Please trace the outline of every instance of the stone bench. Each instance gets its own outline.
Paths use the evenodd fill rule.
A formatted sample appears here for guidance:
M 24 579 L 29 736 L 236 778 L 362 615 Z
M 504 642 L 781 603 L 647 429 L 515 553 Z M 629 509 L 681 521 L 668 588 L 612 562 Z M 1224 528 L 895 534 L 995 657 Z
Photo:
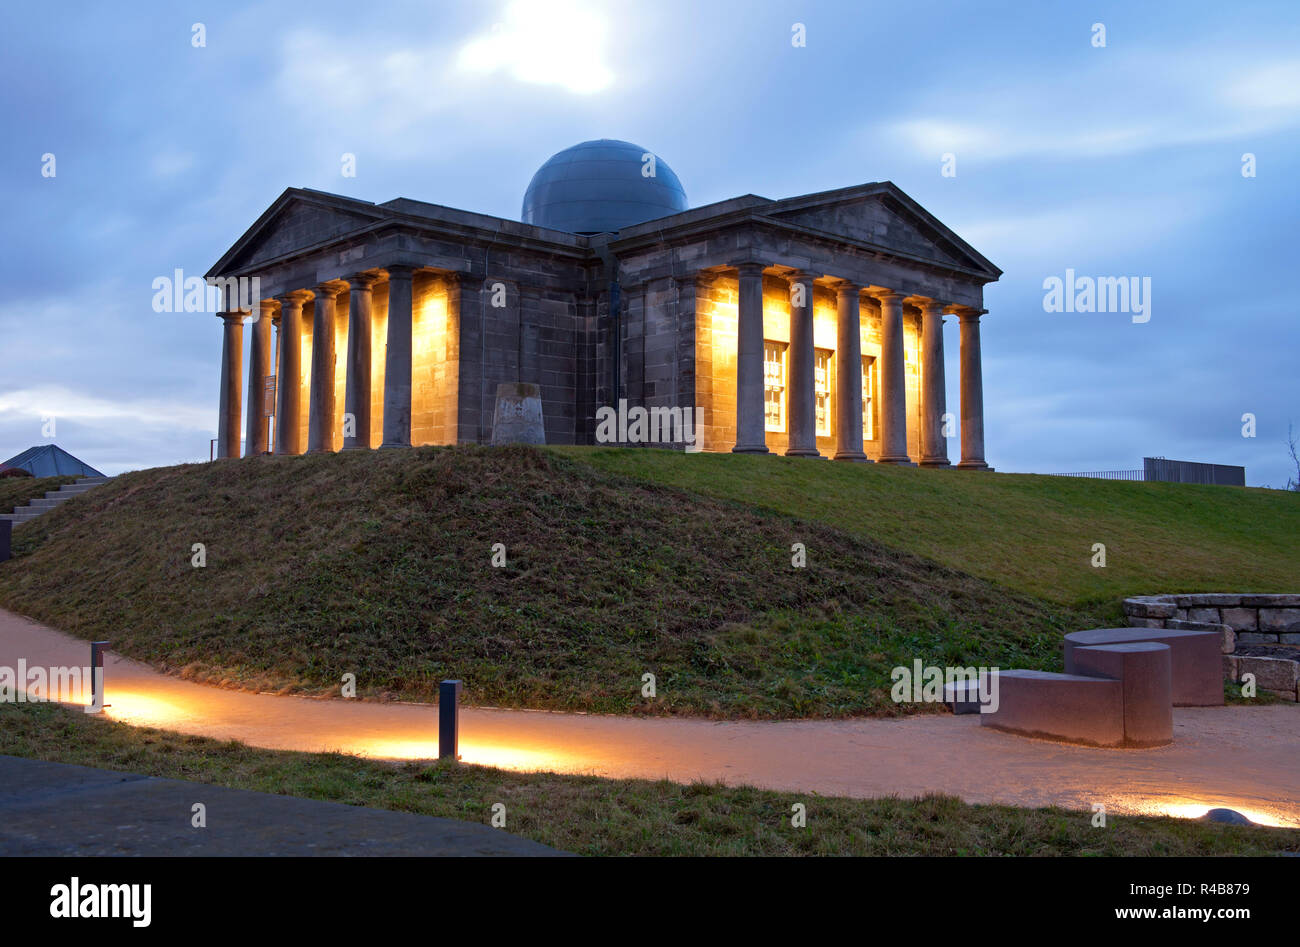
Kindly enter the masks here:
M 1025 735 L 1105 747 L 1149 747 L 1169 744 L 1173 738 L 1171 691 L 1172 650 L 1168 645 L 1146 642 L 1078 646 L 1075 650 L 1076 674 L 1015 670 L 998 672 L 998 702 L 996 711 L 981 713 L 981 725 Z
M 979 724 L 1024 735 L 1101 746 L 1122 746 L 1124 741 L 1122 682 L 1116 679 L 1029 670 L 1006 670 L 998 672 L 998 707 L 996 711 L 981 713 Z
M 1065 670 L 1067 674 L 1087 673 L 1079 669 L 1076 653 L 1080 647 L 1148 642 L 1166 644 L 1171 650 L 1172 706 L 1218 706 L 1224 704 L 1223 681 L 1223 668 L 1220 637 L 1216 633 L 1201 631 L 1127 627 L 1078 631 L 1065 634 L 1064 648 Z

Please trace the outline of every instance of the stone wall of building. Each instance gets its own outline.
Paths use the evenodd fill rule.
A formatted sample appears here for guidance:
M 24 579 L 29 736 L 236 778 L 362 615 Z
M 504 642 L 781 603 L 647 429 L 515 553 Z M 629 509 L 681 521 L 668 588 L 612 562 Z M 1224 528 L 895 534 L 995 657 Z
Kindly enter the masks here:
M 431 273 L 417 273 L 413 281 L 411 442 L 413 446 L 453 444 L 457 442 L 457 413 L 459 366 L 459 313 L 451 304 L 448 279 Z

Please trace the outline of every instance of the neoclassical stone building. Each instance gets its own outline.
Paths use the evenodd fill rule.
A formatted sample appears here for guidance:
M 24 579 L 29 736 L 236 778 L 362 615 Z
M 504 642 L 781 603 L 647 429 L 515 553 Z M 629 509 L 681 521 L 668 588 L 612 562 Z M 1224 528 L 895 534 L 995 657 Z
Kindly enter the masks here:
M 1002 272 L 889 181 L 777 200 L 750 195 L 689 209 L 679 181 L 665 163 L 632 144 L 603 140 L 561 151 L 540 169 L 526 193 L 521 223 L 403 198 L 376 204 L 303 188 L 286 190 L 207 274 L 210 281 L 257 277 L 262 297 L 253 307 L 225 306 L 218 453 L 227 458 L 245 454 L 491 442 L 497 384 L 523 382 L 540 385 L 547 443 L 594 444 L 597 408 L 618 405 L 700 409 L 702 448 L 715 451 L 763 452 L 947 466 L 943 316 L 953 314 L 960 323 L 960 467 L 985 469 L 980 341 L 983 286 Z M 246 398 L 242 369 L 244 324 L 251 331 Z

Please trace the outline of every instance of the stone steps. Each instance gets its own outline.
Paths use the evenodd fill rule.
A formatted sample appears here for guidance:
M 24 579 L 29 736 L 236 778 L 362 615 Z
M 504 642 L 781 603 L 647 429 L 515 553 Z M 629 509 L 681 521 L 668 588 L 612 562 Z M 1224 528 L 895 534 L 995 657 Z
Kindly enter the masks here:
M 47 492 L 43 497 L 30 500 L 26 505 L 15 508 L 12 513 L 0 514 L 0 519 L 10 520 L 15 527 L 35 519 L 72 498 L 80 495 L 107 481 L 108 477 L 83 477 L 70 484 L 65 484 L 56 490 Z

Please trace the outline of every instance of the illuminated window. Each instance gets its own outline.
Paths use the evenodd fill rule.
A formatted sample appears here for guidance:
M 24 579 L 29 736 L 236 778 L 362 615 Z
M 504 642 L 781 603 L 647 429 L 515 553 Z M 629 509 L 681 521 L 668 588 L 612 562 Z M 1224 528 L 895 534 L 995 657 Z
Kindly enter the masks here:
M 787 347 L 785 343 L 765 341 L 764 346 L 765 425 L 767 431 L 784 432 L 786 428 L 785 412 L 786 364 L 786 351 Z
M 864 440 L 873 440 L 875 435 L 874 411 L 875 373 L 875 358 L 871 356 L 864 356 L 862 360 L 862 402 L 863 434 Z
M 829 437 L 831 433 L 831 371 L 832 351 L 824 349 L 815 349 L 815 389 L 816 411 L 816 436 Z

